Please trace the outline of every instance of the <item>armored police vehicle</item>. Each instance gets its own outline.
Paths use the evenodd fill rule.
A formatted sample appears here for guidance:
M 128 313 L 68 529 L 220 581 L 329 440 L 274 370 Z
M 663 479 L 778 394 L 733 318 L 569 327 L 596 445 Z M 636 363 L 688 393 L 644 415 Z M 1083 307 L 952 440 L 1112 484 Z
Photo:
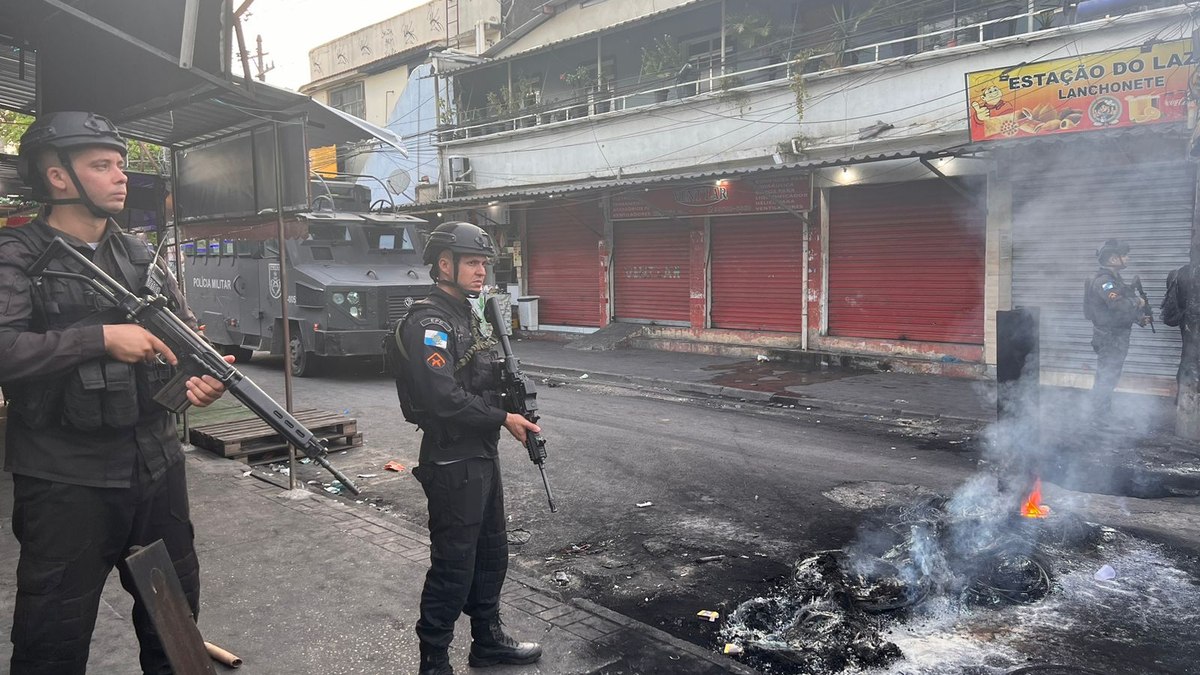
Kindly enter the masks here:
M 417 227 L 425 221 L 415 217 L 386 212 L 358 212 L 323 210 L 288 217 L 285 256 L 292 373 L 298 376 L 313 375 L 322 362 L 341 358 L 382 356 L 382 338 L 432 286 L 427 267 L 421 264 L 423 239 Z M 184 242 L 184 281 L 188 302 L 216 348 L 246 362 L 254 349 L 283 354 L 282 271 L 277 239 L 234 239 L 228 234 L 216 239 Z

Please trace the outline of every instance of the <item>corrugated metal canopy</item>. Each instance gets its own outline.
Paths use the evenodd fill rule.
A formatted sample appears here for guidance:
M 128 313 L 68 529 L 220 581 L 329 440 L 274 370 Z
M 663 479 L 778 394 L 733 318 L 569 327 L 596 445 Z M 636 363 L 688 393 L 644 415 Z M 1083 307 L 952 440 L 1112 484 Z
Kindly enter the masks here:
M 615 188 L 732 177 L 793 170 L 814 169 L 883 161 L 966 154 L 964 146 L 941 143 L 903 151 L 885 152 L 749 167 L 716 169 L 712 170 L 606 179 L 487 192 L 473 192 L 468 196 L 448 198 L 426 204 L 421 204 L 407 210 L 426 210 L 443 205 L 448 206 L 468 205 L 498 200 L 577 193 Z M 975 153 L 988 148 L 974 148 Z

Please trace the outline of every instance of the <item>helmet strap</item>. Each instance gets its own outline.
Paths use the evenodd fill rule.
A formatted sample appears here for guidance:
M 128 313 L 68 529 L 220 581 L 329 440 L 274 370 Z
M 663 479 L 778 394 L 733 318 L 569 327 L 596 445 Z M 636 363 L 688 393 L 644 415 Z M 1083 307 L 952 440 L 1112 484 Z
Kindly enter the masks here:
M 436 284 L 446 284 L 456 289 L 469 299 L 477 299 L 480 295 L 480 291 L 474 291 L 467 288 L 459 282 L 460 271 L 459 266 L 462 254 L 450 250 L 452 257 L 452 263 L 453 275 L 451 279 L 442 279 L 439 274 L 435 281 Z
M 98 206 L 90 197 L 84 188 L 74 169 L 72 159 L 68 151 L 64 149 L 57 149 L 57 154 L 64 168 L 77 190 L 79 197 L 71 199 L 47 199 L 43 202 L 50 205 L 83 204 L 95 218 L 108 218 L 117 216 L 121 211 L 112 212 Z

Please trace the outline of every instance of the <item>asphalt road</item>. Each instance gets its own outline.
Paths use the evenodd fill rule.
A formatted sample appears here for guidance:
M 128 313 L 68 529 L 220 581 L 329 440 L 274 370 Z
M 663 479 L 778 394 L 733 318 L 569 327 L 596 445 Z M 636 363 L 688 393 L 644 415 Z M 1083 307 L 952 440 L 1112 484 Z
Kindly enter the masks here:
M 719 624 L 696 621 L 696 611 L 710 608 L 727 615 L 739 602 L 767 592 L 790 574 L 793 563 L 816 551 L 842 547 L 852 541 L 868 509 L 914 501 L 922 495 L 948 495 L 989 467 L 971 430 L 902 426 L 862 416 L 837 416 L 601 386 L 570 382 L 538 389 L 549 454 L 547 468 L 560 512 L 549 514 L 539 475 L 514 439 L 501 441 L 514 565 L 564 589 L 703 645 L 716 646 Z M 410 467 L 417 459 L 418 433 L 401 418 L 392 383 L 366 365 L 339 369 L 320 378 L 295 379 L 295 406 L 342 411 L 358 420 L 366 446 L 333 457 L 334 463 L 352 476 L 361 475 L 363 508 L 374 507 L 420 525 L 426 509 L 420 488 L 407 472 L 393 473 L 381 470 L 389 459 Z M 1046 498 L 1059 509 L 1075 511 L 1092 521 L 1134 530 L 1173 545 L 1161 555 L 1194 585 L 1188 553 L 1200 543 L 1200 507 L 1191 499 L 1141 500 L 1070 493 L 1047 485 Z M 262 357 L 242 369 L 282 401 L 281 361 Z M 301 467 L 300 479 L 329 481 L 315 467 Z M 990 656 L 995 660 L 1039 651 L 1027 642 L 1015 652 Z M 1179 634 L 1180 626 L 1146 632 L 1157 640 Z M 918 639 L 905 652 L 931 649 Z M 1138 659 L 1138 641 L 1122 658 Z

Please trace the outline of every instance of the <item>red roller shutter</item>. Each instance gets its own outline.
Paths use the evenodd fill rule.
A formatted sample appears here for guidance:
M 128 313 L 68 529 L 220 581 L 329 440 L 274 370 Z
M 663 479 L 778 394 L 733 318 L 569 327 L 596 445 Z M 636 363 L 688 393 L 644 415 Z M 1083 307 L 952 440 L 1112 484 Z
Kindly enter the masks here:
M 802 330 L 803 295 L 801 285 L 803 258 L 803 227 L 800 221 L 790 216 L 761 216 L 757 217 L 734 217 L 713 219 L 711 234 L 711 318 L 714 328 L 798 332 Z
M 531 294 L 539 296 L 539 324 L 598 327 L 602 320 L 601 293 L 603 282 L 600 264 L 599 246 L 603 232 L 602 215 L 595 203 L 548 208 L 540 206 L 527 210 L 526 249 L 528 260 L 528 289 Z
M 839 336 L 971 344 L 983 343 L 983 305 L 985 234 L 985 215 L 942 181 L 930 180 L 903 184 L 838 188 L 832 190 L 830 210 L 829 256 L 829 334 Z
M 690 230 L 676 222 L 636 221 L 618 225 L 616 229 L 613 270 L 614 280 L 614 312 L 616 318 L 670 322 L 689 323 Z

